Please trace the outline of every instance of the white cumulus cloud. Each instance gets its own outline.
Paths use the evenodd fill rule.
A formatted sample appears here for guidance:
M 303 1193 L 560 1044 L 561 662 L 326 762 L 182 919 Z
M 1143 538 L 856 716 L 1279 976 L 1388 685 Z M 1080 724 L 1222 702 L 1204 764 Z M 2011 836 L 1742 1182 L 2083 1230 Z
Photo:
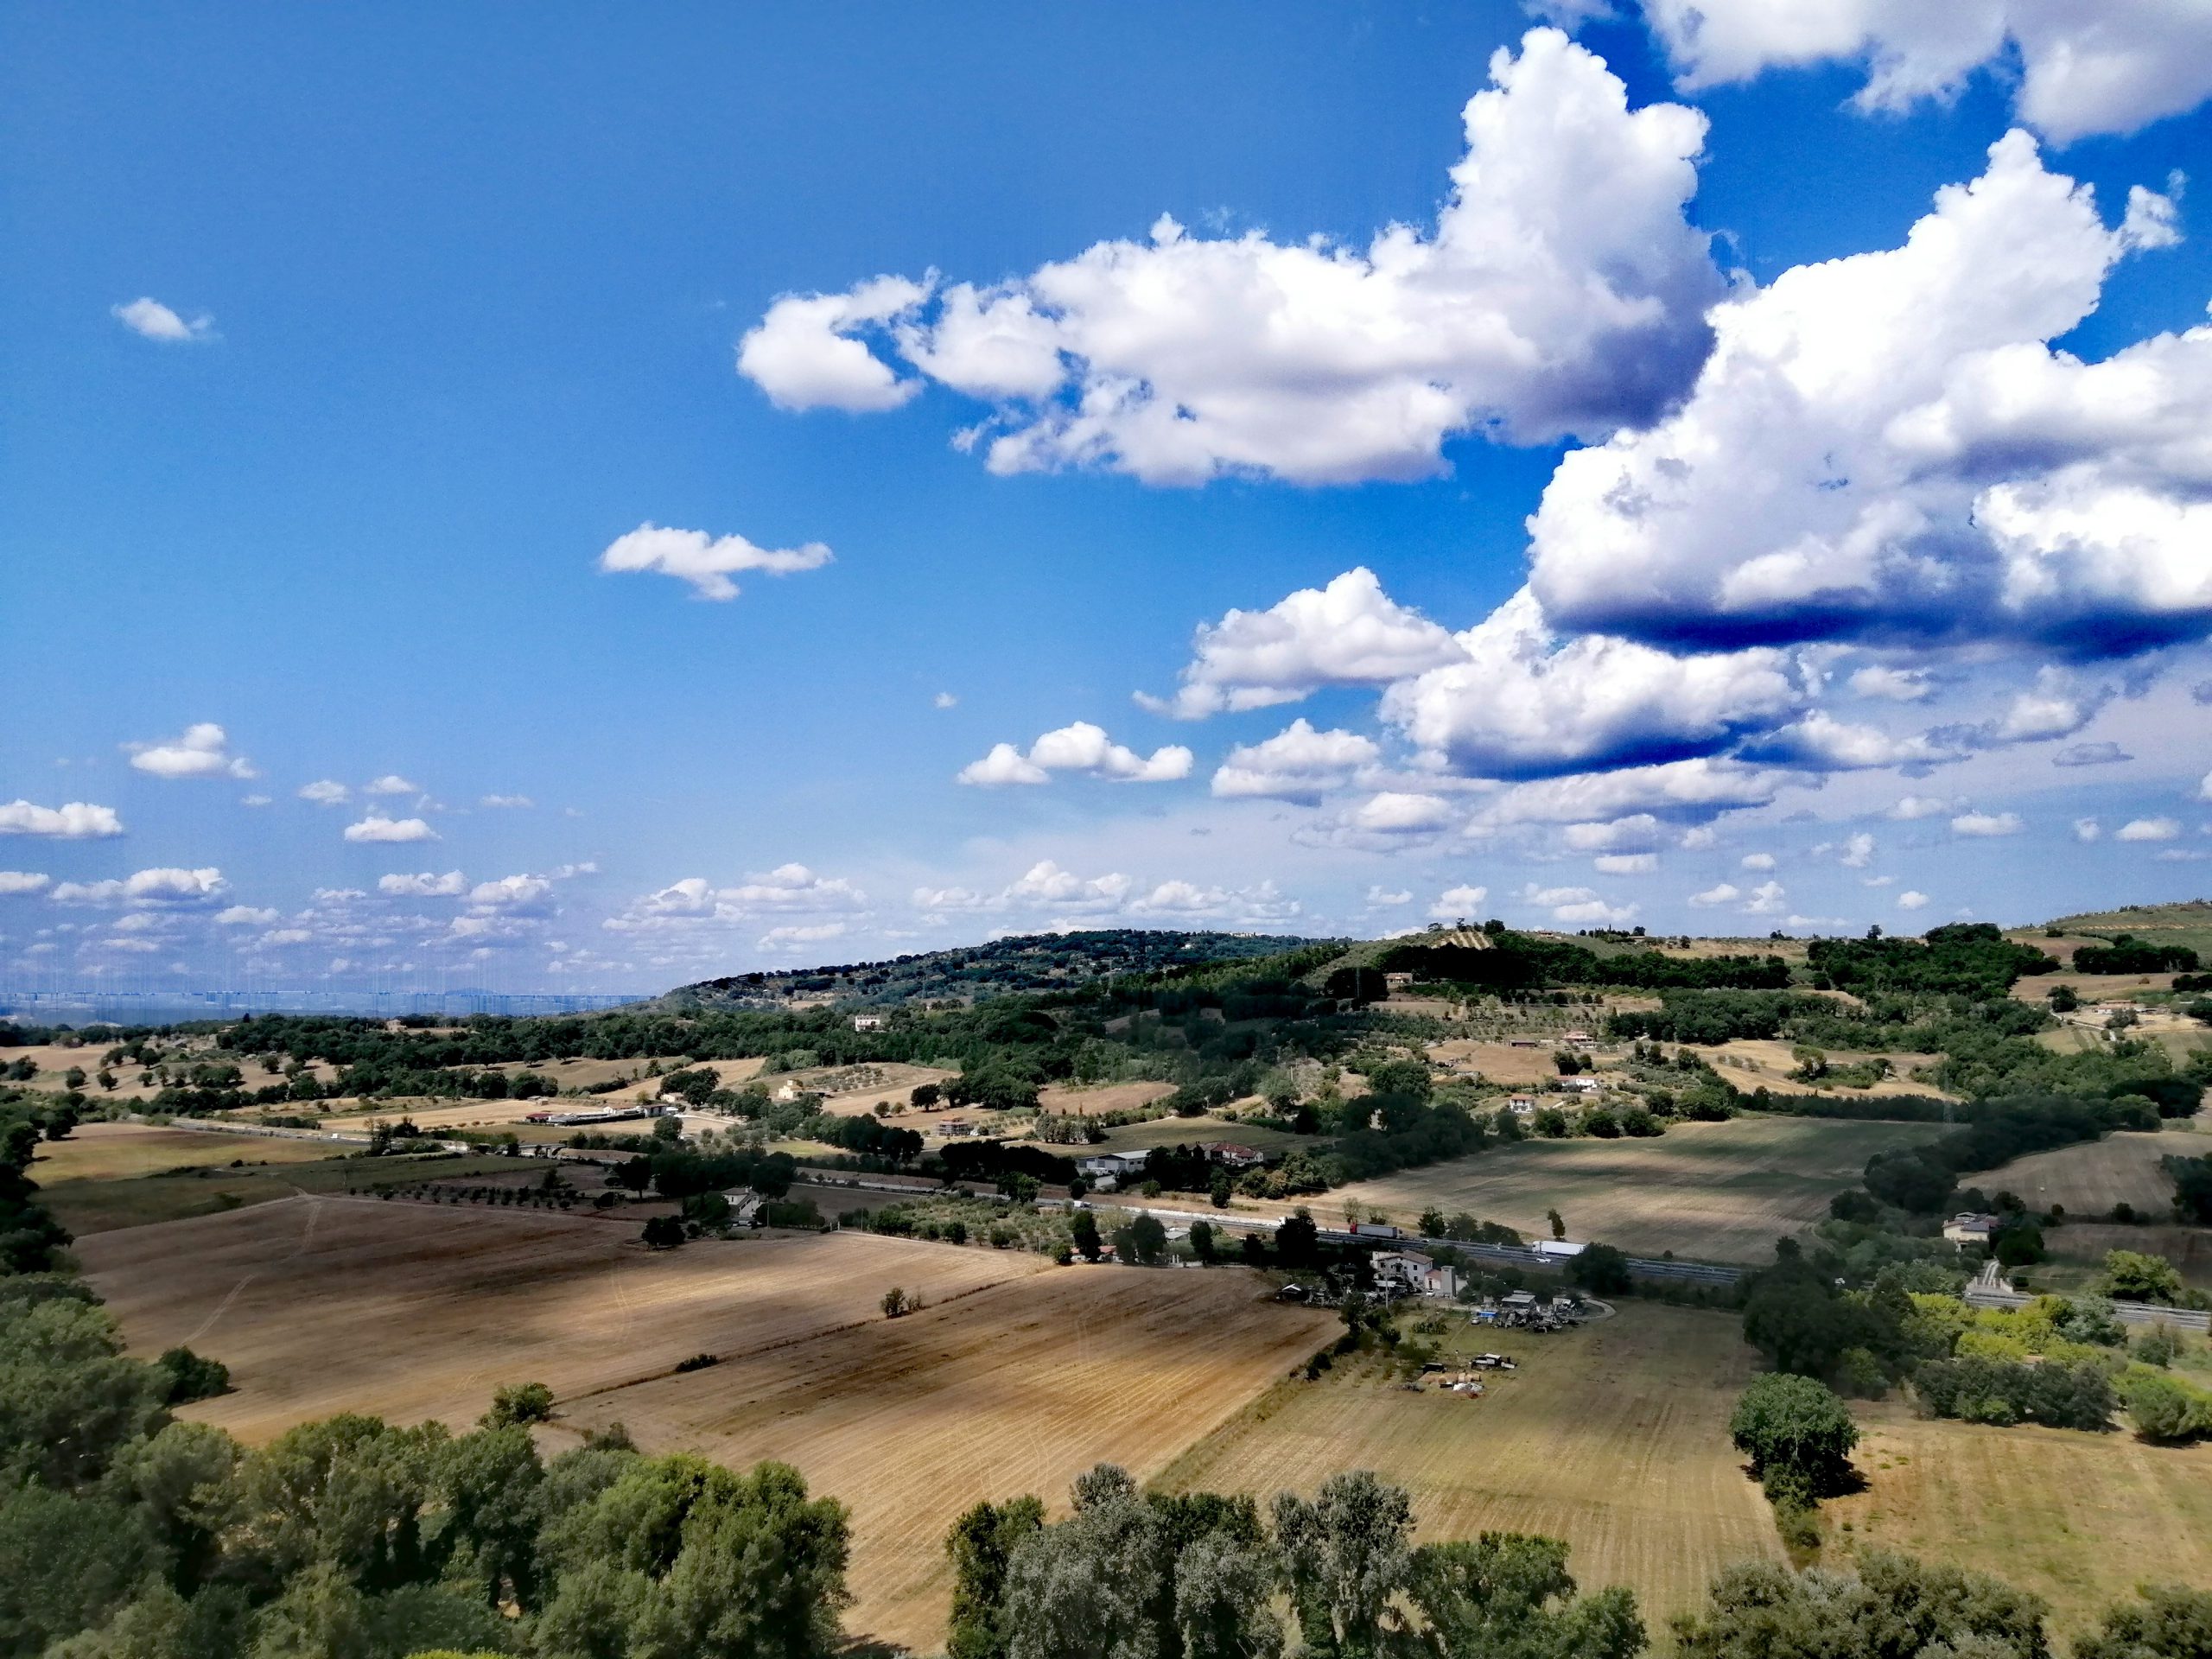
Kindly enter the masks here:
M 258 775 L 245 758 L 230 753 L 225 728 L 213 721 L 191 724 L 181 737 L 162 742 L 126 744 L 132 767 L 163 778 L 226 777 L 245 779 Z
M 1918 891 L 1908 889 L 1898 894 L 1896 902 L 1898 908 L 1910 911 L 1923 908 L 1929 902 L 1929 896 Z
M 1896 114 L 1927 99 L 1948 101 L 1985 66 L 2005 74 L 2015 57 L 2019 68 L 2013 100 L 2019 117 L 2062 143 L 2090 134 L 2129 132 L 2212 98 L 2212 10 L 2194 0 L 1946 0 L 1929 5 L 1870 0 L 1645 0 L 1644 12 L 1675 65 L 1685 92 L 1751 79 L 1764 70 L 1836 60 L 1865 63 L 1869 77 L 1854 100 L 1863 110 Z
M 1312 804 L 1330 790 L 1344 786 L 1359 769 L 1376 764 L 1381 754 L 1377 746 L 1365 736 L 1343 730 L 1318 730 L 1301 717 L 1277 735 L 1256 744 L 1235 747 L 1212 777 L 1211 793 L 1221 798 L 1270 798 Z
M 147 296 L 111 308 L 111 315 L 140 337 L 164 343 L 186 343 L 214 339 L 213 318 L 204 314 L 188 320 L 172 308 Z
M 2009 812 L 1992 814 L 1975 811 L 1954 817 L 1950 821 L 1951 830 L 1957 836 L 1967 837 L 2000 837 L 2019 833 L 2024 826 L 2018 815 Z
M 1025 754 L 1010 743 L 998 743 L 982 758 L 961 770 L 955 781 L 973 785 L 1041 785 L 1055 772 L 1071 772 L 1116 782 L 1147 783 L 1179 780 L 1189 775 L 1196 757 L 1184 746 L 1165 746 L 1147 758 L 1111 741 L 1104 729 L 1089 722 L 1077 721 L 1040 735 Z
M 407 842 L 436 841 L 441 838 L 423 818 L 394 819 L 373 810 L 360 821 L 346 827 L 342 835 L 348 842 Z
M 2031 139 L 2017 130 L 1994 144 L 1981 177 L 1943 190 L 1901 246 L 1800 267 L 1712 312 L 1718 343 L 1688 402 L 1660 423 L 1565 457 L 1532 520 L 1532 586 L 1554 624 L 1683 647 L 1827 639 L 2047 641 L 2076 656 L 2122 654 L 2212 625 L 2212 516 L 2203 492 L 2212 465 L 2200 437 L 2212 405 L 2212 329 L 2157 337 L 2094 365 L 2049 347 L 2095 308 L 2110 268 L 2143 237 L 2102 223 L 2088 188 L 2044 169 Z
M 1478 626 L 1457 636 L 1460 658 L 1389 687 L 1382 702 L 1382 714 L 1421 748 L 1446 755 L 1457 770 L 1493 778 L 1541 777 L 1586 770 L 1658 764 L 1710 753 L 1738 734 L 1763 727 L 1799 708 L 1806 696 L 1783 653 L 1765 649 L 1679 654 L 1597 633 L 1564 639 L 1548 626 L 1535 597 L 1524 588 Z
M 1651 415 L 1686 385 L 1708 342 L 1702 312 L 1722 290 L 1703 235 L 1686 221 L 1707 122 L 1696 111 L 1668 103 L 1635 110 L 1605 63 L 1555 30 L 1538 29 L 1490 61 L 1492 85 L 1465 105 L 1466 148 L 1433 229 L 1392 224 L 1360 250 L 1319 238 L 1196 236 L 1164 216 L 1145 240 L 1110 240 L 995 288 L 958 283 L 935 296 L 925 285 L 880 277 L 846 294 L 779 299 L 743 344 L 739 366 L 783 405 L 893 408 L 915 391 L 861 338 L 877 337 L 924 376 L 992 404 L 986 460 L 999 473 L 1098 465 L 1161 484 L 1193 484 L 1225 473 L 1263 474 L 1313 483 L 1414 477 L 1439 472 L 1446 438 L 1474 430 L 1527 442 L 1604 431 Z
M 56 808 L 39 805 L 20 798 L 12 803 L 0 804 L 0 834 L 18 834 L 63 839 L 106 838 L 123 835 L 124 830 L 114 808 L 74 801 Z
M 1445 889 L 1429 907 L 1428 915 L 1432 920 L 1452 921 L 1471 916 L 1484 904 L 1488 897 L 1488 891 L 1485 886 L 1463 884 Z
M 66 904 L 150 906 L 199 904 L 214 899 L 227 890 L 227 883 L 219 868 L 209 867 L 192 869 L 166 867 L 142 869 L 127 877 L 85 883 L 64 882 L 53 888 L 53 899 Z
M 462 872 L 455 870 L 441 874 L 430 872 L 388 874 L 379 878 L 378 887 L 379 892 L 388 895 L 410 897 L 458 896 L 467 891 L 467 884 Z
M 1461 655 L 1447 629 L 1389 600 L 1372 570 L 1357 566 L 1319 588 L 1299 589 L 1265 611 L 1229 610 L 1218 623 L 1201 624 L 1196 632 L 1192 662 L 1182 671 L 1180 689 L 1166 700 L 1139 693 L 1137 702 L 1152 710 L 1187 719 L 1297 701 L 1325 686 L 1382 685 L 1454 662 Z
M 2130 842 L 2162 842 L 2173 840 L 2181 834 L 2181 826 L 2177 820 L 2169 817 L 2131 819 L 2116 832 L 2115 840 Z
M 298 798 L 318 805 L 331 806 L 344 804 L 351 799 L 352 791 L 346 785 L 332 779 L 321 779 L 304 785 L 297 792 Z
M 51 877 L 41 873 L 0 870 L 0 896 L 27 895 L 44 891 L 50 884 Z
M 599 556 L 598 569 L 609 573 L 658 572 L 690 582 L 698 597 L 720 602 L 734 599 L 741 590 L 730 578 L 734 574 L 756 571 L 777 576 L 818 569 L 832 561 L 831 550 L 821 543 L 808 543 L 794 549 L 764 550 L 738 534 L 711 538 L 706 531 L 662 528 L 648 523 L 612 542 Z

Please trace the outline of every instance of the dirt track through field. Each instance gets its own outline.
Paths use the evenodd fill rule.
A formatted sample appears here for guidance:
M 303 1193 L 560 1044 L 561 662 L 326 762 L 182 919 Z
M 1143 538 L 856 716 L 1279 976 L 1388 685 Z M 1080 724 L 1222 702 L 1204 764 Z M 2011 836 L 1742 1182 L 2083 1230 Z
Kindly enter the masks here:
M 735 1467 L 771 1457 L 796 1465 L 815 1491 L 837 1496 L 852 1510 L 855 1544 L 849 1632 L 929 1651 L 942 1644 L 950 1586 L 941 1546 L 949 1524 L 976 1501 L 1034 1492 L 1061 1511 L 1073 1477 L 1100 1461 L 1117 1462 L 1142 1480 L 1228 1418 L 1326 1338 L 1332 1316 L 1272 1302 L 1257 1276 L 1236 1269 L 1196 1273 L 1077 1267 L 988 1287 L 960 1302 L 893 1321 L 879 1320 L 563 1407 L 563 1421 L 578 1427 L 620 1420 L 648 1451 L 693 1450 Z
M 241 1211 L 98 1235 L 76 1246 L 89 1274 L 140 1354 L 188 1342 L 230 1365 L 236 1392 L 192 1408 L 189 1414 L 260 1441 L 302 1420 L 356 1410 L 407 1423 L 435 1417 L 464 1427 L 483 1411 L 495 1386 L 535 1380 L 565 1398 L 658 1375 L 695 1354 L 744 1352 L 874 1317 L 881 1292 L 894 1282 L 939 1303 L 1006 1279 L 1048 1270 L 1042 1258 L 1017 1253 L 910 1244 L 856 1234 L 699 1243 L 665 1255 L 642 1250 L 632 1223 L 334 1197 L 299 1198 Z

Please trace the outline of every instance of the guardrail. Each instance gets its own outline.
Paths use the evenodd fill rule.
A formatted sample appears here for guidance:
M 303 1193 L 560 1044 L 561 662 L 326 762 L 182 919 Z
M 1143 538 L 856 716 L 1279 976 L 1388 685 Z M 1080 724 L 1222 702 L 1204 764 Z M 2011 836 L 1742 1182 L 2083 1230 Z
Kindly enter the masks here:
M 2179 1331 L 2212 1333 L 2212 1312 L 2117 1300 L 2112 1303 L 2115 1318 L 2123 1325 L 2152 1326 L 2164 1322 Z M 1969 1306 L 2011 1311 L 2024 1307 L 2036 1299 L 2026 1294 L 1993 1290 L 1978 1281 L 1967 1287 L 1962 1298 Z

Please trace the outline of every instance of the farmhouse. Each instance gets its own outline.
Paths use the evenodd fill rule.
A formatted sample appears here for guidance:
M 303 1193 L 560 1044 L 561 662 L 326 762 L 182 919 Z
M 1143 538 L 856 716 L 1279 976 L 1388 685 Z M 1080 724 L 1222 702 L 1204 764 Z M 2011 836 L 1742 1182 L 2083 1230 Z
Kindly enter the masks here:
M 1141 1174 L 1147 1164 L 1148 1154 L 1141 1151 L 1099 1154 L 1079 1160 L 1077 1167 L 1083 1176 L 1094 1183 L 1116 1182 L 1130 1175 Z
M 1993 1215 L 1986 1213 L 1963 1212 L 1951 1217 L 1943 1226 L 1942 1236 L 1947 1241 L 1963 1246 L 1987 1245 L 1997 1227 L 1999 1219 Z
M 1529 1116 L 1538 1109 L 1538 1103 L 1533 1096 L 1522 1093 L 1510 1096 L 1507 1102 L 1508 1109 L 1516 1116 Z
M 1590 1096 L 1602 1092 L 1605 1084 L 1594 1077 L 1579 1075 L 1561 1077 L 1558 1081 L 1558 1086 L 1561 1090 L 1580 1096 Z
M 1456 1297 L 1459 1287 L 1459 1275 L 1456 1268 L 1438 1266 L 1431 1255 L 1416 1250 L 1376 1252 L 1370 1259 L 1370 1264 L 1379 1286 L 1399 1286 L 1418 1295 Z
M 1248 1169 L 1263 1166 L 1266 1161 L 1265 1154 L 1252 1147 L 1229 1142 L 1204 1143 L 1202 1149 L 1209 1160 L 1232 1169 Z
M 860 1014 L 853 1016 L 851 1020 L 852 1029 L 856 1032 L 879 1031 L 886 1028 L 887 1021 L 885 1015 L 871 1014 Z

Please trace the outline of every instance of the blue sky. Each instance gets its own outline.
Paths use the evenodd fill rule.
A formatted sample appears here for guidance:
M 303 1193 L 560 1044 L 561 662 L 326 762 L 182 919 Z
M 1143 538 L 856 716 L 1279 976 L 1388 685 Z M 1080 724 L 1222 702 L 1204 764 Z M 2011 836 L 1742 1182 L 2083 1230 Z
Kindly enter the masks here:
M 7 8 L 1 54 L 8 423 L 0 479 L 0 983 L 651 988 L 714 971 L 885 955 L 1043 926 L 1144 924 L 1368 934 L 1456 915 L 1749 935 L 2043 915 L 2203 891 L 2212 612 L 2212 261 L 2188 175 L 2212 149 L 2212 26 L 2194 0 L 1975 0 L 1908 23 L 1845 3 L 1808 24 L 1750 0 L 1646 7 L 1394 6 L 683 8 L 397 10 Z

